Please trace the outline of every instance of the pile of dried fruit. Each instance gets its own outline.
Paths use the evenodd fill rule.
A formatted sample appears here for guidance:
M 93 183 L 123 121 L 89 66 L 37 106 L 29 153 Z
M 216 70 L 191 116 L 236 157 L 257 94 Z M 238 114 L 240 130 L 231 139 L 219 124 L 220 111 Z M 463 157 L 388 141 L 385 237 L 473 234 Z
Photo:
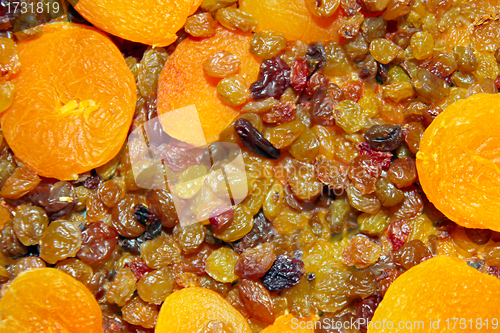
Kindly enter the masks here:
M 414 296 L 409 283 L 426 285 L 425 292 L 451 298 L 446 286 L 439 293 L 429 285 L 434 269 L 454 269 L 454 280 L 491 283 L 492 288 L 478 289 L 496 302 L 497 281 L 486 274 L 500 278 L 500 223 L 498 219 L 500 172 L 499 152 L 500 24 L 498 3 L 487 0 L 333 0 L 315 1 L 305 0 L 102 1 L 82 0 L 58 22 L 14 33 L 10 25 L 0 25 L 0 285 L 0 328 L 12 332 L 32 325 L 32 318 L 44 318 L 38 329 L 100 332 L 101 320 L 104 333 L 227 332 L 292 332 L 293 323 L 302 323 L 303 332 L 339 332 L 325 328 L 361 319 L 364 324 L 348 332 L 366 332 L 373 316 L 380 321 L 390 314 L 398 321 L 403 312 L 391 311 L 399 295 Z M 248 195 L 230 208 L 217 193 L 217 183 L 212 176 L 238 154 L 225 142 L 239 146 L 246 169 Z M 151 168 L 145 158 L 152 150 L 179 179 L 202 179 L 199 183 L 162 189 L 143 189 L 135 171 Z M 159 116 L 195 105 L 209 149 L 194 146 L 190 124 L 173 125 Z M 127 133 L 145 127 L 149 146 L 139 140 L 126 141 Z M 193 217 L 211 215 L 200 223 L 180 226 L 180 213 Z M 31 296 L 43 299 L 49 308 L 41 310 Z M 436 296 L 435 309 L 449 306 Z M 414 310 L 416 320 L 430 314 Z M 67 17 L 82 24 L 59 22 Z M 181 212 L 173 194 L 181 198 Z

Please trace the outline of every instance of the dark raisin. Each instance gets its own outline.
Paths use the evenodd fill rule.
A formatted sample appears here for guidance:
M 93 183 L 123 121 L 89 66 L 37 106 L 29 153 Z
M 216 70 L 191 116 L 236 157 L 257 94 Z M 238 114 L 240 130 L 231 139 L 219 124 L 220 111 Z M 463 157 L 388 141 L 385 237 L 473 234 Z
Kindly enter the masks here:
M 254 216 L 254 221 L 253 226 L 251 231 L 247 234 L 239 241 L 234 245 L 234 250 L 240 255 L 244 250 L 248 248 L 252 248 L 269 241 L 273 240 L 275 233 L 272 223 L 266 218 L 262 210 Z
M 411 233 L 411 228 L 409 224 L 404 220 L 394 220 L 389 226 L 387 230 L 387 234 L 393 246 L 393 251 L 398 251 L 406 242 L 410 233 Z
M 465 232 L 469 239 L 475 243 L 481 245 L 485 244 L 490 240 L 492 233 L 492 231 L 487 229 L 471 229 L 467 228 L 466 227 Z
M 234 212 L 233 208 L 229 207 L 222 206 L 217 208 L 210 214 L 210 215 L 209 221 L 212 228 L 216 230 L 221 228 L 227 225 L 232 221 L 234 216 Z
M 325 64 L 326 60 L 326 52 L 324 48 L 323 44 L 320 40 L 319 42 L 309 44 L 308 47 L 306 57 L 307 65 L 310 72 L 315 72 L 322 69 Z
M 291 72 L 290 83 L 294 90 L 300 93 L 304 90 L 307 84 L 307 81 L 309 74 L 308 64 L 304 58 L 300 57 L 295 60 L 292 66 Z
M 77 257 L 88 264 L 93 265 L 101 263 L 111 257 L 119 238 L 118 234 L 114 228 L 102 222 L 96 222 L 89 225 L 86 229 L 82 231 L 82 244 L 81 248 L 77 253 Z
M 393 155 L 391 152 L 384 152 L 376 151 L 369 146 L 366 142 L 362 142 L 359 146 L 361 156 L 362 155 L 367 155 L 375 162 L 380 165 L 380 167 L 384 170 L 385 170 L 389 169 Z
M 367 142 L 374 150 L 381 151 L 391 151 L 397 149 L 400 145 L 403 139 L 400 125 L 373 125 L 365 134 L 365 138 Z
M 311 101 L 311 117 L 313 121 L 317 124 L 325 126 L 333 126 L 335 123 L 334 109 L 338 102 L 344 98 L 343 93 L 341 89 L 335 83 L 331 83 L 324 87 L 319 87 L 314 94 Z
M 243 144 L 252 152 L 257 155 L 270 159 L 278 159 L 280 156 L 280 150 L 276 149 L 252 124 L 249 120 L 242 118 L 234 122 L 234 128 Z
M 250 86 L 251 96 L 254 100 L 259 100 L 271 97 L 279 99 L 281 96 L 290 85 L 290 81 L 291 69 L 285 61 L 278 57 L 274 57 L 263 62 L 260 68 L 258 80 Z
M 316 275 L 313 273 L 308 273 L 307 276 L 308 281 L 312 281 L 316 279 Z
M 144 205 L 142 204 L 138 204 L 134 206 L 134 214 L 133 212 L 134 217 L 138 222 L 147 227 L 146 231 L 140 236 L 146 240 L 150 240 L 156 237 L 160 234 L 162 225 L 160 220 L 158 216 Z
M 377 71 L 376 78 L 378 82 L 384 83 L 387 81 L 389 69 L 389 65 L 385 65 L 378 62 L 377 63 Z
M 284 255 L 279 255 L 267 273 L 262 277 L 262 281 L 265 288 L 271 291 L 280 290 L 292 287 L 298 284 L 305 272 L 304 269 L 304 264 L 301 260 Z
M 132 272 L 139 281 L 145 274 L 146 274 L 153 271 L 144 261 L 135 259 L 129 262 L 125 263 L 124 267 L 129 267 Z
M 143 240 L 138 238 L 132 239 L 124 238 L 120 238 L 118 242 L 118 245 L 123 249 L 135 255 L 140 255 L 140 245 L 144 242 Z
M 84 181 L 83 181 L 82 185 L 87 188 L 90 189 L 96 189 L 100 181 L 100 176 L 96 174 L 95 170 L 92 170 L 92 175 Z
M 356 322 L 359 323 L 359 327 L 362 333 L 366 333 L 368 328 L 368 324 L 373 317 L 375 311 L 378 306 L 382 300 L 382 297 L 375 295 L 368 297 L 363 300 L 359 302 L 356 308 Z

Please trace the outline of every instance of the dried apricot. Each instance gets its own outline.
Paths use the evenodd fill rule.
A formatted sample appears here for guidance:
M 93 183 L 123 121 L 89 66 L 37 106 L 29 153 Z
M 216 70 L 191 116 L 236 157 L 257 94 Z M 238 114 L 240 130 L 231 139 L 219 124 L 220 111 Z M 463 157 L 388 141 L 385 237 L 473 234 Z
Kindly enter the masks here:
M 247 322 L 240 312 L 217 293 L 208 289 L 196 287 L 190 287 L 179 290 L 168 296 L 162 306 L 159 314 L 155 331 L 157 333 L 165 333 L 204 332 L 202 328 L 211 322 L 218 322 L 226 324 L 233 332 L 248 333 L 252 332 Z
M 18 46 L 21 71 L 12 81 L 18 89 L 13 105 L 3 115 L 1 122 L 3 132 L 6 140 L 16 156 L 40 175 L 65 180 L 77 179 L 77 175 L 107 163 L 119 152 L 125 140 L 135 108 L 136 98 L 136 88 L 134 79 L 120 52 L 110 39 L 94 30 L 79 25 L 58 23 L 47 26 L 43 35 L 36 39 L 20 42 Z
M 340 40 L 340 18 L 345 14 L 340 10 L 335 11 L 338 6 L 339 1 L 326 1 L 334 3 L 329 9 L 330 17 L 314 17 L 311 13 L 307 5 L 305 0 L 239 0 L 239 7 L 246 12 L 251 14 L 259 23 L 256 31 L 278 31 L 284 33 L 287 39 L 293 41 L 299 40 L 307 43 L 314 42 L 321 40 L 325 42 Z
M 460 332 L 482 332 L 490 331 L 491 326 L 487 328 L 484 324 L 485 320 L 491 322 L 497 320 L 500 292 L 500 281 L 495 277 L 484 274 L 469 266 L 462 260 L 441 255 L 430 259 L 410 269 L 397 278 L 389 287 L 373 316 L 372 323 L 395 323 L 395 328 L 398 323 L 419 323 L 425 326 L 406 327 L 405 331 L 412 332 L 456 332 L 461 319 L 458 319 L 456 328 L 451 325 L 453 318 L 463 318 L 468 324 L 462 324 Z M 368 325 L 368 333 L 394 331 L 386 326 Z M 481 318 L 481 326 L 476 326 L 476 318 Z M 403 299 L 412 299 L 412 302 L 404 302 Z M 464 318 L 472 318 L 472 325 L 469 319 Z M 454 304 L 462 304 L 458 307 Z M 436 326 L 439 321 L 439 328 Z M 450 325 L 446 325 L 448 321 Z
M 425 193 L 429 199 L 439 210 L 456 223 L 469 228 L 484 228 L 500 231 L 500 220 L 497 215 L 500 210 L 500 203 L 497 199 L 500 188 L 500 148 L 499 141 L 495 139 L 500 131 L 499 122 L 495 120 L 499 117 L 500 96 L 496 94 L 476 94 L 465 100 L 459 101 L 451 105 L 434 120 L 424 133 L 420 143 L 420 149 L 417 155 L 417 168 L 420 182 Z
M 182 28 L 188 16 L 193 13 L 199 2 L 191 0 L 184 1 L 164 0 L 149 0 L 143 1 L 129 0 L 125 1 L 121 0 L 108 0 L 104 1 L 88 0 L 79 0 L 75 8 L 83 17 L 97 27 L 113 35 L 132 41 L 150 45 L 161 46 L 165 46 L 174 42 L 177 38 L 177 31 Z
M 53 268 L 41 268 L 30 270 L 19 275 L 13 282 L 0 300 L 0 330 L 5 333 L 24 332 L 55 332 L 59 331 L 70 332 L 77 332 L 102 333 L 102 315 L 98 303 L 87 287 L 69 275 Z
M 158 93 L 158 114 L 162 115 L 186 106 L 195 105 L 198 113 L 207 142 L 212 142 L 217 140 L 221 131 L 230 125 L 238 115 L 241 106 L 234 107 L 227 105 L 216 94 L 219 79 L 204 75 L 204 63 L 217 52 L 224 51 L 237 57 L 241 61 L 239 75 L 247 82 L 247 89 L 251 82 L 256 81 L 259 69 L 259 61 L 249 52 L 252 35 L 234 31 L 230 31 L 222 27 L 218 27 L 214 36 L 203 39 L 189 37 L 179 44 L 167 61 L 160 75 Z M 174 122 L 162 121 L 162 126 L 167 133 L 176 138 L 188 142 L 193 141 L 190 137 L 192 131 L 191 124 L 181 124 Z

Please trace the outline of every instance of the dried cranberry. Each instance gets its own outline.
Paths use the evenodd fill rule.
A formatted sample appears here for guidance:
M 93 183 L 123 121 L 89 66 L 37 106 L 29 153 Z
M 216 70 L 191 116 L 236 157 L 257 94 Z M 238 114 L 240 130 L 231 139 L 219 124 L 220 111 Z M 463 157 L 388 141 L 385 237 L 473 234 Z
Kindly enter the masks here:
M 251 96 L 254 100 L 259 100 L 271 97 L 279 99 L 281 96 L 290 85 L 291 69 L 285 61 L 278 57 L 274 57 L 263 62 L 260 69 L 258 80 L 250 86 Z
M 311 72 L 315 72 L 322 69 L 325 64 L 326 60 L 326 52 L 324 48 L 323 44 L 320 40 L 319 42 L 309 44 L 308 47 L 306 57 L 308 68 Z
M 238 120 L 234 124 L 234 128 L 243 144 L 252 152 L 257 155 L 270 159 L 278 159 L 280 156 L 280 150 L 276 149 L 252 124 L 249 120 L 243 118 Z
M 319 72 L 315 72 L 310 78 L 307 82 L 304 94 L 304 97 L 309 98 L 311 98 L 318 89 L 322 87 L 326 87 L 328 85 L 329 81 L 327 77 L 321 73 Z
M 363 142 L 359 144 L 360 154 L 363 155 L 367 155 L 375 162 L 380 165 L 380 167 L 384 170 L 385 170 L 389 169 L 393 155 L 391 152 L 382 152 L 373 150 L 367 143 Z
M 238 242 L 234 244 L 234 250 L 240 255 L 245 249 L 249 248 L 253 248 L 263 243 L 271 241 L 274 237 L 275 231 L 271 222 L 267 219 L 262 211 L 254 216 L 254 222 L 252 230 L 247 234 Z
M 292 287 L 298 284 L 305 272 L 304 268 L 304 264 L 302 260 L 284 255 L 278 255 L 274 263 L 266 274 L 262 277 L 262 281 L 265 288 L 271 291 L 274 291 Z
M 210 215 L 209 221 L 212 228 L 216 230 L 221 228 L 231 222 L 234 216 L 234 210 L 230 207 L 226 207 L 223 206 L 216 208 Z
M 359 329 L 360 327 L 361 332 L 367 332 L 368 327 L 368 323 L 370 322 L 373 317 L 375 311 L 378 306 L 383 298 L 377 295 L 373 295 L 366 298 L 359 302 L 356 309 L 356 320 L 359 324 Z
M 148 267 L 146 263 L 140 260 L 134 260 L 129 262 L 125 263 L 124 267 L 129 267 L 137 279 L 138 280 L 144 275 L 154 270 Z
M 306 60 L 303 58 L 297 58 L 294 62 L 292 66 L 291 72 L 290 83 L 294 90 L 300 93 L 304 90 L 307 84 L 307 79 L 309 75 L 309 71 Z
M 388 226 L 387 234 L 393 246 L 393 251 L 398 251 L 406 242 L 410 233 L 411 233 L 411 228 L 409 224 L 404 220 L 395 220 Z
M 262 115 L 262 120 L 267 123 L 277 124 L 280 125 L 295 120 L 296 114 L 296 105 L 292 103 L 280 103 L 278 106 L 274 107 L 268 112 Z

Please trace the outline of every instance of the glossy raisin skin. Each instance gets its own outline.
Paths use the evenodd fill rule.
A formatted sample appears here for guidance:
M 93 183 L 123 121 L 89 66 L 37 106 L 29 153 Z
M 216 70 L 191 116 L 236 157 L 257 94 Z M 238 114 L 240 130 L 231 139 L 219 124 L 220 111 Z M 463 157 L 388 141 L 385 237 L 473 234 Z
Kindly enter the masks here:
M 398 125 L 376 125 L 369 128 L 365 134 L 366 141 L 374 150 L 381 151 L 390 151 L 394 150 L 399 147 L 403 139 L 401 131 L 401 127 Z
M 374 313 L 376 309 L 382 300 L 382 297 L 374 295 L 363 300 L 357 305 L 356 309 L 356 313 L 355 317 L 361 322 L 360 327 L 361 332 L 367 332 L 369 320 L 370 322 L 373 317 Z M 359 319 L 364 319 L 360 320 Z
M 73 185 L 68 182 L 61 181 L 51 185 L 52 184 L 43 183 L 39 184 L 36 188 L 31 191 L 29 195 L 30 199 L 35 205 L 43 207 L 51 220 L 62 219 L 66 218 L 72 211 L 75 207 L 77 202 Z
M 252 124 L 249 120 L 243 118 L 238 120 L 234 123 L 234 127 L 239 137 L 242 142 L 249 150 L 255 154 L 266 158 L 273 159 L 278 159 L 280 156 L 280 151 L 273 146 Z
M 266 242 L 272 241 L 275 236 L 275 230 L 271 222 L 267 219 L 261 210 L 254 218 L 252 230 L 248 233 L 240 240 L 234 244 L 234 249 L 237 253 L 241 254 L 245 249 L 255 247 Z
M 271 97 L 279 99 L 290 85 L 290 81 L 291 69 L 285 61 L 278 57 L 274 57 L 265 61 L 264 61 L 260 68 L 258 80 L 252 84 L 250 88 L 251 96 L 254 100 L 259 100 Z
M 286 289 L 298 284 L 305 272 L 304 263 L 300 260 L 296 258 L 292 258 L 285 255 L 279 255 L 272 266 L 266 274 L 262 277 L 262 281 L 265 288 L 271 291 Z
M 300 93 L 306 88 L 308 76 L 309 76 L 309 71 L 306 60 L 303 58 L 299 58 L 294 61 L 292 66 L 291 73 L 291 85 L 295 91 Z
M 275 320 L 274 305 L 269 293 L 260 282 L 261 281 L 255 280 L 243 279 L 238 282 L 237 286 L 242 299 L 246 307 L 252 315 L 254 317 L 268 324 L 272 324 Z
M 235 274 L 242 278 L 249 279 L 257 279 L 262 277 L 270 269 L 274 262 L 276 258 L 273 246 L 269 243 L 265 243 L 256 247 L 245 250 L 240 256 L 236 264 L 235 269 Z
M 82 231 L 82 247 L 77 253 L 77 257 L 88 264 L 95 265 L 103 262 L 110 258 L 118 242 L 118 234 L 114 228 L 109 226 L 102 222 L 97 222 L 89 225 L 86 229 Z

